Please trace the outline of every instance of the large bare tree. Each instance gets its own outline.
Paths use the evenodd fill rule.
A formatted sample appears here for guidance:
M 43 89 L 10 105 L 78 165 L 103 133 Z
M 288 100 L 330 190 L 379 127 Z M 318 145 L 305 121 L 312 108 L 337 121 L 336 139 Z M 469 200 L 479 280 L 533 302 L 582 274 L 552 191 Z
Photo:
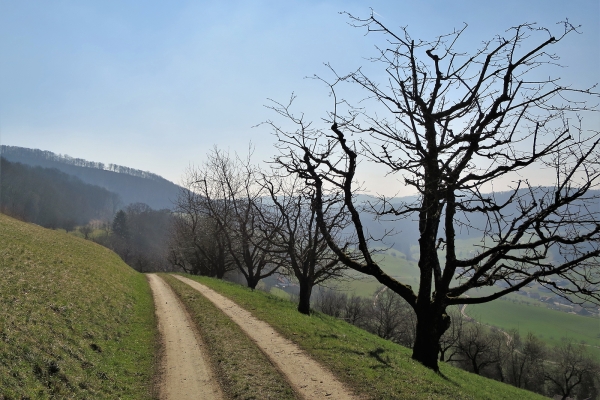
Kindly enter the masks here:
M 553 357 L 556 361 L 552 363 L 546 368 L 545 375 L 546 380 L 550 383 L 551 388 L 560 393 L 562 400 L 569 398 L 586 379 L 596 380 L 600 371 L 600 365 L 591 358 L 588 353 L 583 344 L 576 344 L 571 341 L 567 340 L 555 348 Z M 587 396 L 578 397 L 576 398 L 592 398 Z
M 412 358 L 437 371 L 440 338 L 450 325 L 447 306 L 459 304 L 476 304 L 492 301 L 535 282 L 573 301 L 600 301 L 600 271 L 598 267 L 600 228 L 597 185 L 599 177 L 598 132 L 586 130 L 587 111 L 595 111 L 598 94 L 591 88 L 577 89 L 561 84 L 560 78 L 547 78 L 559 61 L 550 49 L 577 29 L 565 21 L 558 36 L 531 23 L 517 26 L 484 43 L 471 55 L 455 50 L 467 27 L 428 41 L 414 40 L 403 27 L 396 34 L 372 15 L 362 20 L 349 15 L 353 25 L 384 36 L 386 42 L 371 61 L 381 67 L 385 77 L 382 83 L 360 70 L 341 76 L 332 68 L 333 79 L 317 78 L 329 85 L 334 105 L 325 120 L 330 129 L 320 129 L 291 111 L 291 103 L 274 103 L 270 106 L 288 122 L 270 122 L 279 138 L 279 163 L 308 182 L 316 194 L 317 219 L 329 246 L 346 266 L 371 276 L 404 298 L 415 311 L 418 321 Z M 385 273 L 373 255 L 373 246 L 361 220 L 366 217 L 356 197 L 357 169 L 370 161 L 384 166 L 418 194 L 418 200 L 408 204 L 393 204 L 384 197 L 372 209 L 378 217 L 416 218 L 419 229 L 419 288 L 415 288 Z M 344 195 L 344 207 L 351 217 L 362 260 L 351 259 L 327 229 L 322 212 L 333 192 Z M 463 258 L 457 255 L 456 234 L 462 229 L 478 229 L 481 243 Z M 347 85 L 366 93 L 358 108 L 343 99 L 340 91 Z M 526 175 L 538 167 L 555 178 L 553 184 L 535 185 Z M 480 293 L 466 292 L 481 287 L 493 288 Z M 500 194 L 491 189 L 507 182 Z

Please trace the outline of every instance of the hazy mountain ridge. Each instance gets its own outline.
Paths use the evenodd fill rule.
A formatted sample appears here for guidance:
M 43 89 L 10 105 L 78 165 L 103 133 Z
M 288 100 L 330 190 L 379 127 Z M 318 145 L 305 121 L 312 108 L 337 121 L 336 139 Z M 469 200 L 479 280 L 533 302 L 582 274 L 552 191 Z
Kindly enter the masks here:
M 171 209 L 181 187 L 156 174 L 114 164 L 106 164 L 58 154 L 49 151 L 2 145 L 0 154 L 8 161 L 46 168 L 55 168 L 63 172 L 76 177 L 87 183 L 99 186 L 119 195 L 124 206 L 134 203 L 144 203 L 155 209 Z
M 418 212 L 402 217 L 396 217 L 392 215 L 376 218 L 372 213 L 364 212 L 360 214 L 362 223 L 368 234 L 375 239 L 384 239 L 380 241 L 373 241 L 372 245 L 390 246 L 410 257 L 411 253 L 410 246 L 418 246 L 419 231 L 418 226 Z M 486 214 L 477 212 L 473 213 L 457 213 L 455 217 L 457 222 L 456 229 L 456 239 L 464 239 L 481 238 L 489 223 Z M 519 214 L 517 200 L 509 201 L 512 191 L 499 191 L 492 194 L 484 194 L 494 198 L 498 204 L 507 204 L 502 213 L 506 216 L 508 221 L 512 221 L 511 218 Z M 590 189 L 586 197 L 592 200 L 577 200 L 572 204 L 576 207 L 585 203 L 600 211 L 600 191 Z M 419 199 L 415 196 L 408 196 L 385 199 L 388 203 L 398 209 L 402 209 L 404 205 L 414 204 Z M 358 201 L 366 211 L 372 206 L 379 211 L 378 199 L 374 196 L 361 194 L 357 196 Z M 520 189 L 516 197 L 526 202 L 531 201 L 531 192 L 527 189 Z M 534 190 L 536 199 L 539 200 L 541 195 L 546 191 L 553 193 L 553 189 L 549 187 L 539 187 Z M 446 238 L 442 223 L 438 233 L 439 237 Z

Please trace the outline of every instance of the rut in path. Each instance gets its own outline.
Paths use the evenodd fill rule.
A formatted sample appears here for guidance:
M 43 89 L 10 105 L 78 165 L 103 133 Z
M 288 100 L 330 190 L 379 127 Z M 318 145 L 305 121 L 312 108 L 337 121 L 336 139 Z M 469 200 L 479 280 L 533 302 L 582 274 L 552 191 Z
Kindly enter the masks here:
M 240 307 L 235 303 L 202 284 L 182 276 L 171 275 L 196 289 L 236 323 L 258 346 L 263 352 L 277 367 L 284 375 L 296 392 L 305 399 L 358 399 L 352 393 L 327 370 L 311 358 L 295 344 L 279 335 L 270 325 L 256 318 L 250 313 Z
M 191 321 L 184 308 L 170 287 L 161 278 L 154 274 L 148 274 L 147 276 L 154 298 L 159 329 L 162 338 L 164 353 L 162 359 L 160 382 L 158 387 L 160 399 L 175 400 L 196 399 L 219 400 L 224 398 L 215 378 L 206 353 L 202 348 L 202 342 L 198 340 Z

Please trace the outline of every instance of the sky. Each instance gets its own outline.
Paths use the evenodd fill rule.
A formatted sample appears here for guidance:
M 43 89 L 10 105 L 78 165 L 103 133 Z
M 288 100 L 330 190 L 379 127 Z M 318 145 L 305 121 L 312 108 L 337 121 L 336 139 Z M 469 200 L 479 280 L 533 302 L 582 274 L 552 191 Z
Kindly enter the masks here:
M 319 119 L 332 107 L 326 86 L 304 77 L 327 74 L 326 62 L 343 74 L 366 64 L 365 58 L 375 55 L 374 38 L 363 30 L 351 27 L 341 10 L 366 18 L 372 9 L 385 24 L 393 28 L 407 26 L 413 37 L 429 39 L 467 23 L 469 28 L 461 44 L 470 49 L 517 24 L 531 21 L 553 29 L 565 18 L 581 26 L 581 35 L 572 35 L 556 49 L 566 67 L 560 78 L 575 85 L 587 86 L 600 81 L 600 2 L 596 0 L 527 0 L 492 2 L 476 0 L 434 1 L 226 1 L 60 1 L 0 0 L 0 144 L 40 149 L 93 161 L 118 164 L 155 173 L 177 183 L 188 166 L 201 164 L 212 147 L 244 153 L 252 141 L 255 162 L 269 160 L 275 153 L 271 129 L 259 123 L 277 117 L 265 105 L 272 99 L 285 103 L 292 93 L 298 96 L 295 108 Z M 372 192 L 404 195 L 402 183 L 391 184 L 381 178 L 381 170 L 365 168 L 360 178 L 370 183 Z

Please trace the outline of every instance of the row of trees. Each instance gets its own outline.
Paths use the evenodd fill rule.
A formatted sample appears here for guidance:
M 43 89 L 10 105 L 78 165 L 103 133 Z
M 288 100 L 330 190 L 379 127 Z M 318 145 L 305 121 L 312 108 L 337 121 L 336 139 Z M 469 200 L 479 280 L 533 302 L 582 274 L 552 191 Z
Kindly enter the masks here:
M 505 332 L 485 326 L 463 315 L 456 306 L 448 310 L 452 320 L 450 328 L 441 336 L 439 361 L 447 362 L 473 373 L 497 380 L 525 389 L 549 396 L 559 393 L 561 397 L 582 399 L 597 398 L 600 394 L 600 365 L 590 356 L 586 346 L 566 339 L 558 346 L 550 347 L 531 333 L 523 337 L 516 331 Z M 400 296 L 384 287 L 374 294 L 372 299 L 363 298 L 355 295 L 349 296 L 345 293 L 326 289 L 319 290 L 314 303 L 315 308 L 329 315 L 343 319 L 372 333 L 410 348 L 414 342 L 416 331 L 417 319 L 413 310 Z
M 168 266 L 168 243 L 173 224 L 173 217 L 170 210 L 154 210 L 144 203 L 134 203 L 117 212 L 111 222 L 102 224 L 103 232 L 92 236 L 90 234 L 98 228 L 88 224 L 78 228 L 84 237 L 92 239 L 98 243 L 113 250 L 131 267 L 141 272 L 165 271 Z
M 278 272 L 293 275 L 299 284 L 300 290 L 298 310 L 308 315 L 310 309 L 310 300 L 313 287 L 329 279 L 341 276 L 344 267 L 330 250 L 316 222 L 316 213 L 312 204 L 315 192 L 302 184 L 299 180 L 279 175 L 274 170 L 267 174 L 252 164 L 249 157 L 245 159 L 215 149 L 208 154 L 207 161 L 201 168 L 190 168 L 186 175 L 184 185 L 176 204 L 174 227 L 169 248 L 169 260 L 171 265 L 190 273 L 221 278 L 233 270 L 242 274 L 248 286 L 254 289 L 261 280 Z M 348 223 L 346 215 L 339 209 L 330 208 L 324 211 L 328 232 L 332 235 L 341 236 L 343 229 Z

